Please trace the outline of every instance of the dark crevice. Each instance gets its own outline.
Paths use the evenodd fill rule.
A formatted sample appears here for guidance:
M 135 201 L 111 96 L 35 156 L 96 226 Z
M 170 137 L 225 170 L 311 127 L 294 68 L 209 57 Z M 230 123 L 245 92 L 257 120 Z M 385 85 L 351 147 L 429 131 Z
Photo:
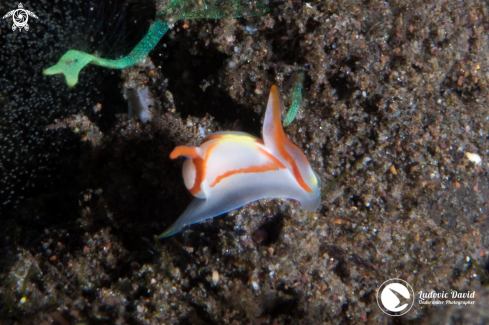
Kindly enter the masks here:
M 341 72 L 337 72 L 330 77 L 328 81 L 332 88 L 336 90 L 337 97 L 337 101 L 348 100 L 356 89 L 356 88 L 348 76 Z
M 346 260 L 347 256 L 347 252 L 341 248 L 337 246 L 333 245 L 327 245 L 322 249 L 327 252 L 329 256 L 333 258 L 338 261 L 337 266 L 332 271 L 345 283 L 347 283 L 350 277 L 350 273 L 348 269 L 348 265 Z
M 204 117 L 207 113 L 214 117 L 218 123 L 231 125 L 237 122 L 242 125 L 243 131 L 259 136 L 261 128 L 259 116 L 247 107 L 238 104 L 220 87 L 221 83 L 219 73 L 228 56 L 211 46 L 206 47 L 205 44 L 195 44 L 194 35 L 180 32 L 171 40 L 164 38 L 165 42 L 169 42 L 169 49 L 159 48 L 152 57 L 155 64 L 161 66 L 164 77 L 168 79 L 168 89 L 173 95 L 175 106 L 183 118 L 189 116 Z M 194 55 L 190 53 L 189 48 L 197 47 L 198 54 Z M 202 87 L 206 82 L 211 85 L 207 87 Z
M 272 301 L 269 305 L 265 307 L 264 314 L 269 315 L 273 318 L 276 318 L 281 315 L 286 315 L 291 316 L 298 317 L 301 312 L 298 307 L 300 302 L 295 298 L 288 298 L 278 297 Z
M 284 225 L 284 217 L 281 213 L 267 219 L 265 223 L 264 223 L 250 235 L 253 241 L 261 245 L 265 246 L 269 246 L 277 242 L 279 238 Z
M 382 99 L 382 96 L 378 94 L 376 94 L 372 96 L 365 101 L 362 106 L 365 112 L 366 112 L 370 114 L 376 114 L 379 112 L 380 108 L 379 106 Z
M 267 35 L 268 40 L 272 45 L 273 55 L 271 59 L 272 62 L 278 62 L 289 65 L 299 64 L 297 65 L 302 66 L 307 62 L 301 53 L 300 43 L 304 34 L 299 32 L 299 28 L 295 24 L 289 23 L 285 20 L 277 21 L 275 25 L 272 33 Z

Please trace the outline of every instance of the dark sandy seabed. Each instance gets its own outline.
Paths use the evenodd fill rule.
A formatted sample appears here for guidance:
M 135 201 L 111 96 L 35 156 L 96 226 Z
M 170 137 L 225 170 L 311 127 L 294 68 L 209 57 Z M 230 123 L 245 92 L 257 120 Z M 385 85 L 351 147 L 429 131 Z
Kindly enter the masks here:
M 489 192 L 488 167 L 489 7 L 486 1 L 272 1 L 267 16 L 235 19 L 183 21 L 176 23 L 145 62 L 122 73 L 97 67 L 84 68 L 77 86 L 69 90 L 61 77 L 45 77 L 41 73 L 71 47 L 110 58 L 125 54 L 143 37 L 155 15 L 154 2 L 94 2 L 37 0 L 24 5 L 43 19 L 30 21 L 30 32 L 12 33 L 9 20 L 0 21 L 0 157 L 1 226 L 0 231 L 0 324 L 485 324 L 489 323 Z M 270 85 L 279 85 L 285 105 L 289 105 L 294 71 L 306 70 L 303 107 L 285 134 L 306 154 L 324 187 L 342 175 L 324 194 L 320 210 L 307 214 L 296 201 L 278 199 L 257 201 L 222 217 L 199 223 L 168 239 L 157 240 L 153 237 L 173 223 L 191 200 L 181 178 L 182 160 L 170 161 L 169 154 L 176 145 L 199 145 L 203 133 L 236 129 L 259 136 Z M 421 306 L 417 303 L 404 317 L 388 318 L 376 305 L 376 289 L 383 281 L 397 276 L 411 283 L 416 291 L 476 291 L 474 306 Z M 144 84 L 155 96 L 154 118 L 148 124 L 128 116 L 122 88 Z M 1 15 L 17 7 L 17 2 L 9 0 L 0 4 Z M 481 156 L 480 165 L 467 159 L 467 152 Z

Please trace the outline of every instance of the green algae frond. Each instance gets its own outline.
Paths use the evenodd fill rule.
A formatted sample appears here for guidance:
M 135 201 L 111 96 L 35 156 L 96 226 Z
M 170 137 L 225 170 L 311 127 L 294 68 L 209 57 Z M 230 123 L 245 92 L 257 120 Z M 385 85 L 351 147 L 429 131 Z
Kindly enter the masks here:
M 282 126 L 286 127 L 290 125 L 294 120 L 299 110 L 302 103 L 302 91 L 305 75 L 304 71 L 297 71 L 294 77 L 294 84 L 292 93 L 291 98 L 291 105 Z
M 99 58 L 87 53 L 75 50 L 69 50 L 61 57 L 57 64 L 43 71 L 44 75 L 64 74 L 67 82 L 68 86 L 73 87 L 78 81 L 78 73 L 88 64 L 92 64 L 114 69 L 122 69 L 136 64 L 145 58 L 167 31 L 169 27 L 166 22 L 156 21 L 151 27 L 146 35 L 131 52 L 127 56 L 120 59 L 114 60 Z
M 121 69 L 132 66 L 142 61 L 156 45 L 169 28 L 168 22 L 184 19 L 197 19 L 201 18 L 214 19 L 220 19 L 228 16 L 236 18 L 248 15 L 253 16 L 258 16 L 263 14 L 268 10 L 264 4 L 260 4 L 255 7 L 250 6 L 247 1 L 239 0 L 224 1 L 222 0 L 201 1 L 189 0 L 172 0 L 164 10 L 157 12 L 156 20 L 145 36 L 131 52 L 126 56 L 120 59 L 115 60 L 99 58 L 87 53 L 75 50 L 70 50 L 65 53 L 55 65 L 50 67 L 43 71 L 43 75 L 48 75 L 63 74 L 69 87 L 72 87 L 77 84 L 79 72 L 88 64 L 92 64 L 113 69 Z

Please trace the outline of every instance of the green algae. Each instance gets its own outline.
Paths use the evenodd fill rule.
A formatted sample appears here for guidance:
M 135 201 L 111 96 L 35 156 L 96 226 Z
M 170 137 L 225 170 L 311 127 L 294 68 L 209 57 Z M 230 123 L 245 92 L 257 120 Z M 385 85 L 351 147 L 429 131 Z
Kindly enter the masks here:
M 112 69 L 123 69 L 134 65 L 142 61 L 156 45 L 169 29 L 168 21 L 174 21 L 184 19 L 220 19 L 229 16 L 235 18 L 249 15 L 252 16 L 258 16 L 263 14 L 267 11 L 267 7 L 263 4 L 259 4 L 255 9 L 249 7 L 247 2 L 235 0 L 229 1 L 216 0 L 212 1 L 200 2 L 192 0 L 172 0 L 164 10 L 157 12 L 156 17 L 157 19 L 144 37 L 128 55 L 120 59 L 115 60 L 100 58 L 90 54 L 76 50 L 70 50 L 65 53 L 55 65 L 50 67 L 43 71 L 43 75 L 48 75 L 63 74 L 69 87 L 77 85 L 79 72 L 88 64 L 92 64 Z
M 304 71 L 299 71 L 295 73 L 294 80 L 294 84 L 292 93 L 291 98 L 291 105 L 282 126 L 286 127 L 290 125 L 294 120 L 299 110 L 302 103 L 302 91 L 305 75 Z

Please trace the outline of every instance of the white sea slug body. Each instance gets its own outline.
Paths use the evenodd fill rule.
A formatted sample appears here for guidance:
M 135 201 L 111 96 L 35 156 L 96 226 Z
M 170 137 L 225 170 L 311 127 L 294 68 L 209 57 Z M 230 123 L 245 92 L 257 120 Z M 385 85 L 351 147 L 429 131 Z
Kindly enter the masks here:
M 277 87 L 272 86 L 266 111 L 263 128 L 263 141 L 246 133 L 238 132 L 223 132 L 215 133 L 205 138 L 199 147 L 177 146 L 169 157 L 173 159 L 182 156 L 188 157 L 183 166 L 183 176 L 186 187 L 195 198 L 175 223 L 162 234 L 160 238 L 167 237 L 179 232 L 185 226 L 220 215 L 254 201 L 265 198 L 288 198 L 300 201 L 302 207 L 309 211 L 315 211 L 320 206 L 320 178 L 312 169 L 305 155 L 292 143 L 285 136 L 280 118 L 280 104 Z

